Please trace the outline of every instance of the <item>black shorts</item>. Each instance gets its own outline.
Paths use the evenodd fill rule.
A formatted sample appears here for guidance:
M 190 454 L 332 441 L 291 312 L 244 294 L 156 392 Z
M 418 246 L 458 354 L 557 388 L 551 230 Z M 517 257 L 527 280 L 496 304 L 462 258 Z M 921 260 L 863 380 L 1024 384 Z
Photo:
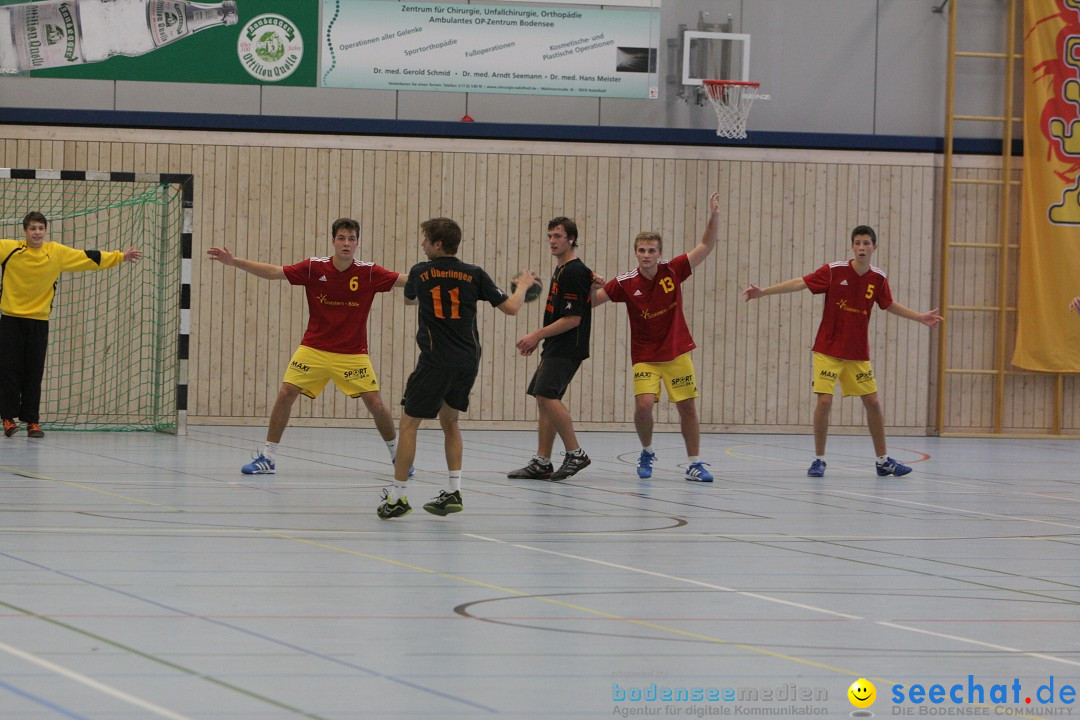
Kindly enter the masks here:
M 542 358 L 527 389 L 527 395 L 552 399 L 561 399 L 582 362 L 582 359 L 562 358 L 554 358 Z
M 466 413 L 469 403 L 469 397 L 477 375 L 477 369 L 462 369 L 442 368 L 420 363 L 408 379 L 402 402 L 405 413 L 416 418 L 432 419 L 437 417 L 443 403 L 456 410 Z

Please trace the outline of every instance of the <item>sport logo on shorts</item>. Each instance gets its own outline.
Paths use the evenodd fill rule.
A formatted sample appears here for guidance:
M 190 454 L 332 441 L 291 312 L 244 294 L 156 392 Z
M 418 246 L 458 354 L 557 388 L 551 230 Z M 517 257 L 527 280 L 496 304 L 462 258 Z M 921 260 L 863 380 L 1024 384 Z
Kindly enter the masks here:
M 300 372 L 309 372 L 311 368 L 309 366 L 294 360 L 289 364 L 292 368 Z
M 363 379 L 367 377 L 367 368 L 356 368 L 358 369 L 347 370 L 344 374 L 345 380 L 359 379 Z
M 673 388 L 686 387 L 692 386 L 693 382 L 693 378 L 692 374 L 687 376 L 679 377 L 671 379 L 671 385 Z
M 821 370 L 818 376 L 827 379 L 834 380 L 838 379 L 838 373 L 832 371 L 826 370 Z
M 864 372 L 860 372 L 856 374 L 856 382 L 867 382 L 873 380 L 874 376 L 872 371 L 868 371 Z

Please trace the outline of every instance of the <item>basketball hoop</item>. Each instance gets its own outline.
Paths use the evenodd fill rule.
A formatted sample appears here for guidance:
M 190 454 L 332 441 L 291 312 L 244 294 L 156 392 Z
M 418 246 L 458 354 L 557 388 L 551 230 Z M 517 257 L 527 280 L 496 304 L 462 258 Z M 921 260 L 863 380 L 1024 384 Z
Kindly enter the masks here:
M 705 91 L 717 115 L 717 135 L 731 139 L 743 139 L 747 138 L 746 123 L 751 106 L 755 99 L 768 99 L 768 96 L 757 94 L 761 83 L 724 80 L 702 80 Z

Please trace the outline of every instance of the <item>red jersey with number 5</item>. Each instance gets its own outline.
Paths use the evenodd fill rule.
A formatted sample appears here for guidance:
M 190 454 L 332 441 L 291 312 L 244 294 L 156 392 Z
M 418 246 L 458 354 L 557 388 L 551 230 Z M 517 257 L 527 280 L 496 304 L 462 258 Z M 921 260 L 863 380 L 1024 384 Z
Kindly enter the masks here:
M 610 301 L 626 303 L 631 332 L 631 358 L 633 363 L 650 362 L 668 362 L 696 348 L 683 314 L 681 284 L 693 273 L 687 254 L 682 254 L 669 261 L 659 261 L 656 275 L 651 279 L 647 278 L 636 269 L 615 278 L 605 284 L 604 290 Z
M 815 294 L 826 294 L 824 312 L 813 348 L 814 352 L 842 359 L 860 361 L 869 360 L 868 330 L 871 311 L 875 303 L 885 311 L 894 302 L 885 272 L 873 266 L 861 276 L 854 269 L 853 260 L 832 262 L 822 266 L 814 272 L 803 277 L 809 290 Z
M 301 344 L 322 351 L 344 354 L 368 354 L 366 324 L 375 294 L 392 290 L 399 274 L 372 263 L 356 260 L 344 271 L 338 271 L 329 257 L 314 257 L 283 268 L 286 278 L 291 284 L 305 286 L 309 309 L 309 321 Z

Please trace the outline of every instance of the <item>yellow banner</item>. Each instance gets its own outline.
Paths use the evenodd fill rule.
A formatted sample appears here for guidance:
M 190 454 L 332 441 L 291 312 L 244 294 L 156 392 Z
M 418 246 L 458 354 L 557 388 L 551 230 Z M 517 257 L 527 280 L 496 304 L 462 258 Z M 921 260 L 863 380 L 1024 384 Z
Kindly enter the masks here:
M 1056 372 L 1080 372 L 1080 316 L 1067 308 L 1071 299 L 1080 295 L 1080 0 L 1025 0 L 1025 81 L 1024 139 L 1017 341 L 1012 363 L 1026 369 Z

